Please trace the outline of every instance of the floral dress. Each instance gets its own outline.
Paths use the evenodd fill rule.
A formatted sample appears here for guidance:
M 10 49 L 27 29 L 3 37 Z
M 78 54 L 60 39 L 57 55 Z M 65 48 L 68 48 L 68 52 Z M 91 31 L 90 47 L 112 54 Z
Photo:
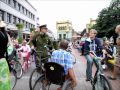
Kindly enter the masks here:
M 5 58 L 1 58 L 0 61 L 0 90 L 11 90 L 11 86 L 10 77 L 10 73 L 7 62 Z

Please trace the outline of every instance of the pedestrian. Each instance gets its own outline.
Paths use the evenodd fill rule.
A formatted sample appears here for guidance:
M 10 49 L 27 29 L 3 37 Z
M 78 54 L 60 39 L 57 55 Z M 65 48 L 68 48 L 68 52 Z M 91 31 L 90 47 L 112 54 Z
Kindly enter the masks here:
M 60 42 L 59 49 L 60 47 L 60 49 L 53 51 L 50 61 L 50 62 L 54 62 L 59 64 L 63 66 L 65 71 L 66 78 L 68 78 L 72 79 L 72 85 L 74 88 L 77 84 L 76 78 L 74 73 L 73 66 L 73 61 L 74 61 L 72 57 L 71 53 L 66 51 L 68 47 L 69 42 L 67 40 L 63 40 L 61 41 Z M 61 90 L 59 87 L 57 90 Z
M 108 76 L 108 78 L 112 80 L 116 80 L 117 74 L 119 72 L 120 64 L 120 36 L 119 36 L 116 41 L 117 44 L 116 49 L 116 54 L 115 58 L 116 62 L 115 61 L 114 69 L 112 75 L 113 76 Z
M 92 77 L 92 71 L 93 59 L 90 55 L 90 51 L 92 51 L 98 56 L 100 56 L 102 51 L 102 47 L 103 48 L 101 43 L 99 39 L 96 37 L 97 33 L 98 32 L 94 29 L 91 29 L 89 35 L 89 37 L 85 40 L 84 49 L 84 54 L 87 61 L 86 75 L 86 81 L 90 81 Z
M 51 49 L 52 49 L 52 42 L 48 35 L 47 34 L 47 29 L 48 31 L 47 25 L 42 25 L 38 28 L 40 28 L 38 32 L 34 34 L 32 41 L 33 44 L 35 49 L 37 50 L 35 51 L 42 51 L 42 53 L 40 53 L 41 55 L 41 59 L 44 58 L 48 57 L 48 48 Z M 35 56 L 35 60 L 36 66 L 39 66 L 39 58 L 36 58 Z M 43 61 L 42 59 L 42 62 L 46 62 L 47 60 L 48 59 L 44 59 Z M 38 54 L 38 55 L 39 55 L 40 54 Z
M 113 72 L 112 76 L 108 76 L 108 78 L 112 80 L 116 80 L 117 74 L 119 72 L 120 64 L 120 25 L 117 25 L 115 31 L 118 35 L 117 39 L 116 40 L 117 45 L 116 46 L 116 54 L 115 58 L 116 62 L 115 63 Z
M 111 44 L 109 40 L 105 40 L 103 44 L 103 49 L 105 50 L 103 54 L 103 58 L 102 63 L 103 69 L 105 69 L 106 65 L 110 65 L 107 63 L 110 63 L 114 65 L 115 61 L 114 59 L 116 52 L 116 47 L 112 44 Z M 104 68 L 104 66 L 105 66 L 105 67 Z
M 5 30 L 5 26 L 6 26 L 4 22 L 2 21 L 0 21 L 0 90 L 11 90 L 10 76 L 10 72 L 8 63 L 7 58 L 8 58 L 7 54 L 7 50 L 8 38 L 7 34 Z M 6 53 L 6 57 L 5 55 Z

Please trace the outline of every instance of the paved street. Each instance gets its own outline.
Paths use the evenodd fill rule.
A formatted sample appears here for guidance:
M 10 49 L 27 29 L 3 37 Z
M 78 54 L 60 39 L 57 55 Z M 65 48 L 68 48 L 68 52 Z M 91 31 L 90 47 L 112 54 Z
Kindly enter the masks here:
M 84 57 L 79 55 L 80 54 L 76 51 L 78 50 L 72 50 L 73 54 L 76 56 L 77 62 L 74 66 L 76 76 L 77 76 L 78 85 L 77 86 L 75 89 L 76 90 L 92 90 L 92 88 L 90 82 L 86 82 L 85 79 L 85 73 L 86 65 L 86 61 Z M 14 90 L 29 90 L 29 78 L 30 74 L 35 66 L 34 65 L 32 62 L 29 72 L 28 70 L 28 73 L 24 74 L 22 78 L 19 80 L 18 81 L 16 86 Z M 120 80 L 115 80 L 117 81 L 112 82 L 112 85 L 115 85 L 116 87 L 115 86 L 113 90 L 119 90 L 120 86 L 117 85 L 119 84 L 116 85 L 117 82 L 118 84 L 120 81 Z M 50 89 L 51 90 L 56 90 L 57 86 L 53 85 L 52 85 Z M 93 73 L 95 73 L 95 66 L 93 69 Z M 107 74 L 108 76 L 108 73 Z

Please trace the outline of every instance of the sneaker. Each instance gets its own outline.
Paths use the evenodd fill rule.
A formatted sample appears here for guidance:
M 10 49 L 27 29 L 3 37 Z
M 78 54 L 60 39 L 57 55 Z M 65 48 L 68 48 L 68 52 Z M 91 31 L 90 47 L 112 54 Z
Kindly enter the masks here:
M 107 67 L 104 63 L 102 66 L 103 69 L 106 69 Z
M 28 61 L 29 64 L 32 62 Z
M 110 76 L 107 77 L 111 80 L 115 80 L 117 79 Z
M 91 79 L 86 79 L 86 81 L 91 81 Z

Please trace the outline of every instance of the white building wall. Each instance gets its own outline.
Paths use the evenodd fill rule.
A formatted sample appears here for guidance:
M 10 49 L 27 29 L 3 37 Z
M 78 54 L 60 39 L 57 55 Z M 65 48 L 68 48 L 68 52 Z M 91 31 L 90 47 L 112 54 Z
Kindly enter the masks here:
M 0 9 L 1 9 L 13 15 L 26 21 L 36 26 L 35 20 L 32 19 L 25 15 L 21 12 L 15 9 L 11 6 L 10 6 L 5 3 L 0 1 Z M 20 5 L 24 5 L 24 7 L 28 9 L 30 12 L 34 13 L 35 16 L 36 12 L 32 7 L 31 8 L 29 4 L 28 6 L 28 3 L 23 0 L 16 0 L 18 1 L 22 4 Z

